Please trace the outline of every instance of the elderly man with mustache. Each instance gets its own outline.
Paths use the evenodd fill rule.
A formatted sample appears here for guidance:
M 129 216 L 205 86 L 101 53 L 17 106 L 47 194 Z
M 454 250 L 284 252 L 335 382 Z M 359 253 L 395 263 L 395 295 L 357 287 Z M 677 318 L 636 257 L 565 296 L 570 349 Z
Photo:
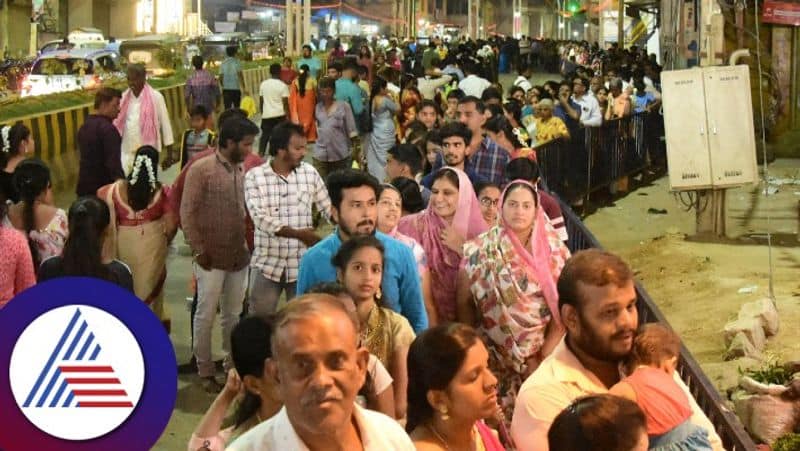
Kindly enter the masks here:
M 323 294 L 312 294 L 292 301 L 279 315 L 275 324 L 272 341 L 273 358 L 266 362 L 267 374 L 277 383 L 279 398 L 284 401 L 284 407 L 272 418 L 258 425 L 237 439 L 227 450 L 234 451 L 278 450 L 285 451 L 310 450 L 414 451 L 414 445 L 398 423 L 383 414 L 358 407 L 355 403 L 356 394 L 365 382 L 369 352 L 359 345 L 357 318 L 348 313 L 343 303 L 332 296 Z
M 318 283 L 336 281 L 336 271 L 331 260 L 343 243 L 355 235 L 361 234 L 374 235 L 385 246 L 385 262 L 383 270 L 380 296 L 384 305 L 402 315 L 407 319 L 416 333 L 423 331 L 429 326 L 421 289 L 421 280 L 413 254 L 409 247 L 397 240 L 376 230 L 377 218 L 377 194 L 381 188 L 377 179 L 367 173 L 351 169 L 344 169 L 331 173 L 327 180 L 327 186 L 332 205 L 331 210 L 331 218 L 336 222 L 337 226 L 333 233 L 309 249 L 303 256 L 300 262 L 296 291 L 298 295 L 305 293 L 308 289 Z

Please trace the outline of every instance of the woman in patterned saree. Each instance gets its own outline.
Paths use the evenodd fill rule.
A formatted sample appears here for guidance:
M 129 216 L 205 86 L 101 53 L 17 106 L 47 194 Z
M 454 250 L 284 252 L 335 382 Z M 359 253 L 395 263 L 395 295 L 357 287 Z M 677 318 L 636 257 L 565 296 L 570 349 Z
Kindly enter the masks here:
M 98 189 L 98 196 L 108 204 L 111 214 L 111 223 L 109 244 L 103 252 L 120 260 L 129 266 L 133 275 L 134 289 L 135 295 L 147 303 L 169 331 L 170 321 L 163 302 L 164 284 L 166 280 L 166 260 L 169 243 L 175 235 L 177 228 L 177 218 L 170 208 L 164 188 L 158 181 L 158 151 L 150 146 L 143 146 L 137 150 L 132 170 L 127 179 L 122 179 Z
M 507 186 L 500 200 L 501 216 L 499 223 L 464 246 L 464 259 L 459 275 L 458 296 L 458 320 L 470 325 L 476 325 L 489 349 L 491 370 L 498 376 L 500 401 L 506 420 L 510 421 L 517 392 L 525 379 L 553 349 L 564 333 L 558 310 L 557 280 L 564 265 L 570 254 L 545 216 L 540 204 L 536 187 L 527 181 L 515 180 Z

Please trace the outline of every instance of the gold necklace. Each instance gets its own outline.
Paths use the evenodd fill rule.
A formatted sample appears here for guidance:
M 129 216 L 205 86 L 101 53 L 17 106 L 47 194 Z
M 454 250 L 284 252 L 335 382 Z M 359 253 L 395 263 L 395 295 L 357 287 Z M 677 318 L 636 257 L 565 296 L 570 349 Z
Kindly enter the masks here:
M 426 424 L 426 426 L 434 435 L 437 439 L 445 448 L 447 451 L 451 450 L 447 442 L 444 438 L 432 424 Z M 477 448 L 475 443 L 474 436 L 471 430 L 471 439 L 470 448 L 474 450 Z

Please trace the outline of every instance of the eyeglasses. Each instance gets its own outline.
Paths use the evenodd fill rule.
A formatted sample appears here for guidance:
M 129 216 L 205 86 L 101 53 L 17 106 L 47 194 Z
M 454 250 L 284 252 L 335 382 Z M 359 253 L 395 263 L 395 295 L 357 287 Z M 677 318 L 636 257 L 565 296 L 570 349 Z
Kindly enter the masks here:
M 499 199 L 493 199 L 486 197 L 484 197 L 480 199 L 480 203 L 485 207 L 496 206 L 499 204 Z

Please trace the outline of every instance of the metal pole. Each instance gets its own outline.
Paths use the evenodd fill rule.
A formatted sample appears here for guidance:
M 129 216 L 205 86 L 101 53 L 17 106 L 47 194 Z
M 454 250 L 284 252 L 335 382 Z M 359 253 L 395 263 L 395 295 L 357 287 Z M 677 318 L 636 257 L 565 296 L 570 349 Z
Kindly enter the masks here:
M 476 25 L 478 30 L 478 34 L 479 38 L 483 39 L 485 35 L 485 30 L 483 30 L 483 18 L 482 9 L 483 5 L 481 0 L 477 0 L 476 17 Z
M 286 0 L 286 55 L 291 55 L 294 50 L 294 1 L 290 0 Z
M 294 46 L 292 54 L 296 55 L 301 53 L 300 50 L 302 46 L 303 36 L 302 19 L 303 21 L 302 13 L 301 0 L 297 0 L 294 4 L 295 28 L 295 35 Z
M 467 7 L 468 11 L 467 20 L 467 34 L 471 39 L 472 37 L 472 10 L 473 6 L 472 4 L 473 0 L 467 0 Z
M 800 119 L 798 109 L 798 97 L 800 89 L 798 89 L 798 84 L 800 84 L 800 71 L 798 66 L 800 66 L 800 30 L 795 26 L 792 31 L 792 42 L 791 47 L 792 51 L 791 62 L 790 93 L 791 91 L 790 99 L 792 99 L 790 107 L 790 116 L 793 127 L 797 127 L 800 126 Z
M 303 0 L 304 14 L 304 34 L 303 44 L 311 44 L 311 31 L 312 33 L 311 24 L 311 0 Z
M 341 29 L 342 11 L 342 7 L 341 0 L 340 1 L 337 13 L 337 39 L 340 39 Z
M 197 0 L 197 27 L 196 29 L 197 35 L 202 35 L 202 0 Z
M 624 24 L 625 6 L 624 0 L 618 0 L 618 45 L 620 49 L 624 49 L 625 45 Z

